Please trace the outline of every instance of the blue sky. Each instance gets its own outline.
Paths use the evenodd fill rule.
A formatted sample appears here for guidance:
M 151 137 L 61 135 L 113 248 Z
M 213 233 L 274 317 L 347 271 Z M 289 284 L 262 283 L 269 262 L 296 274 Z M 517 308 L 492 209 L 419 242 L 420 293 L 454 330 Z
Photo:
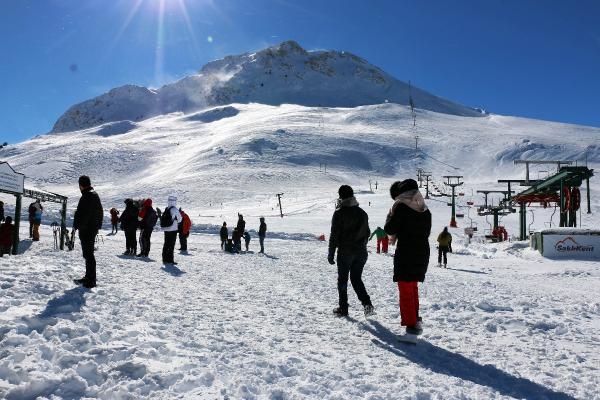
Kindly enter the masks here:
M 301 0 L 8 0 L 0 4 L 0 142 L 16 143 L 49 131 L 57 118 L 71 106 L 124 84 L 133 84 L 156 87 L 197 71 L 207 62 L 228 55 L 258 50 L 285 40 L 295 40 L 306 49 L 331 49 L 348 51 L 364 58 L 402 81 L 408 81 L 434 94 L 472 107 L 482 107 L 493 113 L 573 123 L 600 127 L 600 2 L 595 0 L 561 1 L 507 0 L 503 1 Z

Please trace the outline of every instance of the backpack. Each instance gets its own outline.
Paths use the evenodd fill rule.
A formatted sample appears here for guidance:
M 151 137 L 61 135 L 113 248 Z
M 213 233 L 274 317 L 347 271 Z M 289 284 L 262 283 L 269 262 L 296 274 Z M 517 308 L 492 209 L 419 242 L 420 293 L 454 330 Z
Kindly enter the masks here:
M 160 226 L 163 228 L 172 226 L 174 221 L 172 216 L 170 210 L 173 207 L 167 207 L 163 213 L 162 214 L 160 220 Z
M 156 212 L 153 208 L 149 208 L 147 212 L 148 212 L 146 223 L 146 228 L 153 229 L 156 224 L 158 220 L 158 216 Z

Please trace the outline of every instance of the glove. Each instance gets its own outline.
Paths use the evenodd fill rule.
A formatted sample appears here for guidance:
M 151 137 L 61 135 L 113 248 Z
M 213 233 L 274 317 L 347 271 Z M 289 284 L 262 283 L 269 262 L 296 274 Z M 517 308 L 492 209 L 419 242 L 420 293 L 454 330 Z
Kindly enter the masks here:
M 328 261 L 331 265 L 335 264 L 334 256 L 335 254 L 335 250 L 330 250 L 328 256 Z

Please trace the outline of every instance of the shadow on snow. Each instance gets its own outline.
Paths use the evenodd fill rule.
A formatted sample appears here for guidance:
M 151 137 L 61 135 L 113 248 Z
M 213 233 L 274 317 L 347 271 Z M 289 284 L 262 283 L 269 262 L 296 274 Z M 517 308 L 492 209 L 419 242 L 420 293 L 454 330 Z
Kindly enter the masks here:
M 84 293 L 89 290 L 79 285 L 78 287 L 65 291 L 62 295 L 49 300 L 44 310 L 39 314 L 35 316 L 22 318 L 28 328 L 30 333 L 34 330 L 41 334 L 46 326 L 54 325 L 58 322 L 58 318 L 62 318 L 74 321 L 77 319 L 76 313 L 80 312 L 85 303 Z
M 371 325 L 364 324 L 364 329 L 375 336 L 374 343 L 386 350 L 434 372 L 470 381 L 476 384 L 489 387 L 503 395 L 517 398 L 538 399 L 575 399 L 573 397 L 561 392 L 557 392 L 527 379 L 513 376 L 491 365 L 482 365 L 463 356 L 438 347 L 424 340 L 420 340 L 417 346 L 409 346 L 399 342 L 396 335 L 376 321 L 371 321 Z

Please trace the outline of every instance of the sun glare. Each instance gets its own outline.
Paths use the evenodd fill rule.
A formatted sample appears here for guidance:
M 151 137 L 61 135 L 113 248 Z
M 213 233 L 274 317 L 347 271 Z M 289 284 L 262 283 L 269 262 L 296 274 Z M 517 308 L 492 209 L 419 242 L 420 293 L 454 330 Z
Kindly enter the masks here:
M 155 32 L 153 36 L 155 38 L 154 49 L 154 71 L 154 80 L 156 85 L 164 83 L 165 73 L 164 69 L 165 63 L 165 45 L 168 38 L 166 36 L 170 30 L 166 30 L 166 25 L 185 26 L 185 34 L 192 50 L 195 56 L 201 55 L 198 35 L 193 26 L 198 25 L 192 21 L 188 7 L 189 0 L 137 0 L 131 1 L 120 1 L 118 7 L 125 6 L 130 6 L 122 23 L 109 48 L 109 52 L 120 42 L 134 20 L 143 16 L 155 16 L 151 19 L 156 21 Z M 216 11 L 215 5 L 213 0 L 200 0 L 193 3 L 196 19 L 198 16 L 198 10 L 209 9 Z M 214 38 L 210 37 L 206 42 L 211 43 Z M 168 23 L 174 19 L 178 21 L 174 23 Z

